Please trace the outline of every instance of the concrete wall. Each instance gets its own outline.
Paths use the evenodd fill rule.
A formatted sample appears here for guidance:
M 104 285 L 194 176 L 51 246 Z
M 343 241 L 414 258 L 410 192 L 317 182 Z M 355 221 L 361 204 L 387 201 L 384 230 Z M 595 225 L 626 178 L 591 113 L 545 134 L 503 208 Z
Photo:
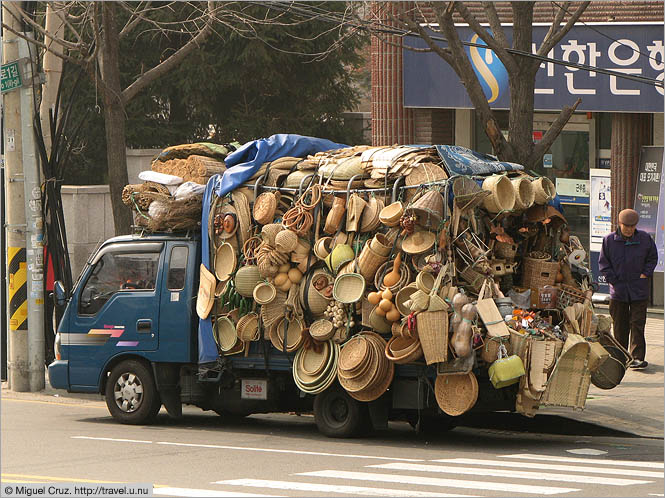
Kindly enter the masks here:
M 109 185 L 94 185 L 90 186 L 62 186 L 62 199 L 69 253 L 71 262 L 73 279 L 75 279 L 83 268 L 89 256 L 100 243 L 115 235 Z M 153 157 L 163 149 L 127 149 L 127 156 L 129 184 L 143 183 L 137 176 L 141 171 L 148 170 Z
M 160 153 L 163 149 L 127 149 L 126 152 L 127 164 L 129 183 L 134 184 L 143 183 L 138 177 L 138 175 L 141 171 L 150 170 L 150 166 L 153 157 Z
M 62 199 L 69 254 L 71 263 L 73 277 L 75 280 L 83 268 L 89 256 L 100 243 L 115 235 L 109 185 L 96 185 L 92 186 L 62 186 Z

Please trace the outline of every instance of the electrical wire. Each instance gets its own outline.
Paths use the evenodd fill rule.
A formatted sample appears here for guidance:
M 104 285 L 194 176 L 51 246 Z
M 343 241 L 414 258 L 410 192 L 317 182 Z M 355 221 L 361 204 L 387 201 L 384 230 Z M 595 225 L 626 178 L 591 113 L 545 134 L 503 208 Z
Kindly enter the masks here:
M 345 25 L 370 32 L 396 35 L 403 37 L 421 37 L 412 31 L 393 27 L 374 21 L 350 21 L 341 15 L 313 6 L 301 7 L 300 4 L 278 1 L 269 1 L 267 2 L 248 2 L 256 5 L 271 8 L 285 12 L 292 12 L 298 14 L 314 16 L 318 19 Z M 505 48 L 508 53 L 538 60 L 542 62 L 555 64 L 613 76 L 659 87 L 664 87 L 664 82 L 656 79 L 637 75 L 633 75 L 589 65 L 570 62 L 559 59 L 542 56 L 525 51 L 509 48 Z M 489 48 L 485 44 L 461 41 L 462 46 Z M 436 35 L 431 35 L 432 40 L 448 43 L 446 38 Z

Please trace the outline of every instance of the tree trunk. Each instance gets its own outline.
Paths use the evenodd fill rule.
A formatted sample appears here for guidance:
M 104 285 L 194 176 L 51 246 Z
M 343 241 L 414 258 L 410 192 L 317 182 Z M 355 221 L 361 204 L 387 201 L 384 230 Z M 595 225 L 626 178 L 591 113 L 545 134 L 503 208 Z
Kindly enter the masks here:
M 122 190 L 128 182 L 127 163 L 126 164 L 125 106 L 120 81 L 120 74 L 118 52 L 119 44 L 114 2 L 103 2 L 102 11 L 104 44 L 100 51 L 101 61 L 100 67 L 103 83 L 103 91 L 105 126 L 105 131 L 107 146 L 107 166 L 115 231 L 116 235 L 125 234 L 130 232 L 132 221 L 131 211 L 122 203 L 121 196 Z

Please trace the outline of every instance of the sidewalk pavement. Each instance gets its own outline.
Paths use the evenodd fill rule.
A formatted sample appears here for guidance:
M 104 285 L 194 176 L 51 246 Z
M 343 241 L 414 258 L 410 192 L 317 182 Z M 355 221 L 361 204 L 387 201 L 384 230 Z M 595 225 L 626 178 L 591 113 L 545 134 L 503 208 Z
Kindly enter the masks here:
M 664 326 L 663 314 L 650 314 L 647 320 L 645 331 L 647 346 L 646 359 L 650 365 L 645 369 L 641 370 L 628 369 L 620 385 L 610 390 L 603 390 L 591 385 L 584 411 L 573 411 L 569 408 L 542 407 L 540 412 L 550 414 L 556 414 L 568 418 L 626 432 L 645 437 L 663 438 L 664 428 Z
M 576 411 L 570 408 L 554 407 L 542 407 L 538 413 L 556 415 L 571 419 L 637 435 L 642 437 L 663 438 L 664 426 L 664 342 L 665 333 L 663 314 L 650 314 L 647 320 L 645 333 L 647 344 L 647 359 L 649 366 L 643 370 L 628 369 L 620 385 L 611 390 L 603 390 L 591 385 L 584 411 Z M 44 401 L 55 400 L 66 403 L 84 403 L 99 402 L 104 399 L 98 394 L 87 394 L 69 393 L 51 388 L 47 377 L 45 390 L 37 393 L 16 393 L 9 390 L 6 382 L 2 382 L 2 397 L 12 398 L 35 399 Z

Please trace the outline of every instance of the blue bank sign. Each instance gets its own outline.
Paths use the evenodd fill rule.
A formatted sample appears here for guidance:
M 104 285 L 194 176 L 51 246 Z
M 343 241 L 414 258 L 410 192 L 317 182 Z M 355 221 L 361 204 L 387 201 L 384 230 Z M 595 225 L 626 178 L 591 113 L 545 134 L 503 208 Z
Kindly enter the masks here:
M 633 75 L 638 75 L 663 81 L 664 65 L 663 24 L 624 24 L 575 26 L 562 41 L 548 53 L 548 57 L 574 63 L 579 63 Z M 663 88 L 619 77 L 551 63 L 542 63 L 536 77 L 535 106 L 537 110 L 559 110 L 565 105 L 571 105 L 578 98 L 583 99 L 577 110 L 591 111 L 663 112 Z M 465 108 L 473 107 L 459 78 L 450 66 L 436 54 L 416 52 L 404 48 L 403 59 L 404 89 L 404 105 L 408 107 Z M 467 53 L 492 108 L 505 110 L 510 107 L 508 76 L 504 66 L 492 51 L 481 47 L 467 47 Z M 534 26 L 532 50 L 534 53 L 547 33 L 549 26 Z M 458 32 L 462 40 L 484 44 L 470 28 L 460 25 Z M 406 45 L 421 48 L 427 47 L 420 38 L 410 37 L 405 40 Z M 505 26 L 506 36 L 511 40 L 513 27 Z

